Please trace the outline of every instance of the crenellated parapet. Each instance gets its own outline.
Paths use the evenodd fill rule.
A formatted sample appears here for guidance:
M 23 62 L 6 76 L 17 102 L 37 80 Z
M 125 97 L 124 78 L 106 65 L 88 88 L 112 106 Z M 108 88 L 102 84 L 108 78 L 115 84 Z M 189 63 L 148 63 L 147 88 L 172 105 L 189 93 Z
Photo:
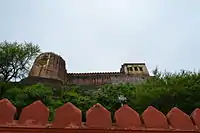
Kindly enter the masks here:
M 119 72 L 104 72 L 100 73 L 68 73 L 67 77 L 68 81 L 69 84 L 86 85 L 91 85 L 89 84 L 96 85 L 110 84 L 127 83 L 137 83 L 142 81 L 146 79 L 149 76 L 143 75 L 129 75 Z
M 122 73 L 118 72 L 92 72 L 90 73 L 67 73 L 67 75 L 72 76 L 91 76 L 104 75 L 104 76 L 109 75 L 119 75 Z
M 85 85 L 89 85 L 91 84 L 96 85 L 100 85 L 105 84 L 110 82 L 112 76 L 113 77 L 119 77 L 123 74 L 119 72 L 94 72 L 92 73 L 68 73 L 67 75 L 68 83 L 71 84 Z
M 48 121 L 50 113 L 50 109 L 44 104 L 40 100 L 36 101 L 29 105 L 23 108 L 20 114 L 19 120 L 15 120 L 14 117 L 17 112 L 17 108 L 7 99 L 0 99 L 0 132 L 5 133 L 21 133 L 19 132 L 28 133 L 46 133 L 50 132 L 63 133 L 102 133 L 145 133 L 143 132 L 150 133 L 200 133 L 200 109 L 197 108 L 189 115 L 180 109 L 176 107 L 172 107 L 170 111 L 166 115 L 153 106 L 147 106 L 143 113 L 139 114 L 138 112 L 128 105 L 124 105 L 117 110 L 113 114 L 101 104 L 97 103 L 90 107 L 86 112 L 81 110 L 70 102 L 64 104 L 60 107 L 56 109 L 53 121 Z M 83 121 L 82 116 L 84 112 L 86 115 L 86 121 Z M 115 117 L 115 121 L 111 120 Z

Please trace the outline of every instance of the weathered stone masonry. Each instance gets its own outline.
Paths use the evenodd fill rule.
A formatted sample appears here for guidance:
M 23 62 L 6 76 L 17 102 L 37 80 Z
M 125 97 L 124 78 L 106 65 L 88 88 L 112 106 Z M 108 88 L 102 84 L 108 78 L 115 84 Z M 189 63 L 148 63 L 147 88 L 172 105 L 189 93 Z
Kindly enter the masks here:
M 59 85 L 63 83 L 78 85 L 96 85 L 111 84 L 124 83 L 126 82 L 130 83 L 134 83 L 141 82 L 142 81 L 150 76 L 146 66 L 145 63 L 125 63 L 121 66 L 120 71 L 121 72 L 107 72 L 97 73 L 99 72 L 93 73 L 68 73 L 66 69 L 66 64 L 64 59 L 60 56 L 54 53 L 50 52 L 46 52 L 39 55 L 34 62 L 29 74 L 27 78 L 23 80 L 27 83 L 39 83 L 37 82 L 53 85 Z

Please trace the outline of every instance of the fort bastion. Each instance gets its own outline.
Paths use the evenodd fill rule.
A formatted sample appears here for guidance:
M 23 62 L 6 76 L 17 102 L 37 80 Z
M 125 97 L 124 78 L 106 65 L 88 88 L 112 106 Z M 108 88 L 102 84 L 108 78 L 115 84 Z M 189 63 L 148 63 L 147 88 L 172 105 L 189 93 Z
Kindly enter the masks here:
M 47 53 L 42 53 L 36 58 L 34 62 L 27 78 L 22 81 L 24 81 L 31 84 L 36 83 L 40 83 L 52 85 L 54 86 L 57 85 L 59 86 L 63 84 L 78 85 L 99 85 L 108 84 L 129 83 L 137 83 L 142 81 L 150 76 L 147 68 L 145 64 L 146 63 L 126 63 L 122 64 L 119 72 L 105 72 L 83 73 L 71 73 L 67 72 L 66 67 L 66 63 L 64 59 L 60 56 L 54 53 L 50 52 L 45 52 Z

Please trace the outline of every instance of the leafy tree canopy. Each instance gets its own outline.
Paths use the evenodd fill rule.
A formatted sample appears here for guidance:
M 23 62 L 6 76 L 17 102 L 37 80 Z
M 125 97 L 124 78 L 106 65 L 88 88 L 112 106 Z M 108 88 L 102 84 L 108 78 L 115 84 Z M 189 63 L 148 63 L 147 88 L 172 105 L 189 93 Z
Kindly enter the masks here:
M 25 43 L 11 42 L 3 41 L 5 42 L 0 42 L 0 80 L 3 81 L 8 82 L 8 81 L 20 79 L 27 75 L 28 71 L 29 73 L 30 66 L 34 58 L 40 53 L 40 49 L 38 45 L 33 45 L 35 44 L 24 42 Z

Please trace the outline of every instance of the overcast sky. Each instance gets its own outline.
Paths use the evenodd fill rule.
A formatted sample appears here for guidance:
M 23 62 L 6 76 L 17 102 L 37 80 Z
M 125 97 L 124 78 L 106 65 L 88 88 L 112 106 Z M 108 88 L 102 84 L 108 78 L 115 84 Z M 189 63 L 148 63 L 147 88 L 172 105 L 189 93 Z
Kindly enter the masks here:
M 47 52 L 54 52 L 62 56 L 66 61 L 68 72 L 120 71 L 121 64 L 129 62 L 145 62 L 150 72 L 157 66 L 162 70 L 166 69 L 171 72 L 183 69 L 190 70 L 199 69 L 200 65 L 200 0 L 0 0 L 0 41 L 8 40 L 9 41 L 30 41 L 41 46 L 42 51 Z

